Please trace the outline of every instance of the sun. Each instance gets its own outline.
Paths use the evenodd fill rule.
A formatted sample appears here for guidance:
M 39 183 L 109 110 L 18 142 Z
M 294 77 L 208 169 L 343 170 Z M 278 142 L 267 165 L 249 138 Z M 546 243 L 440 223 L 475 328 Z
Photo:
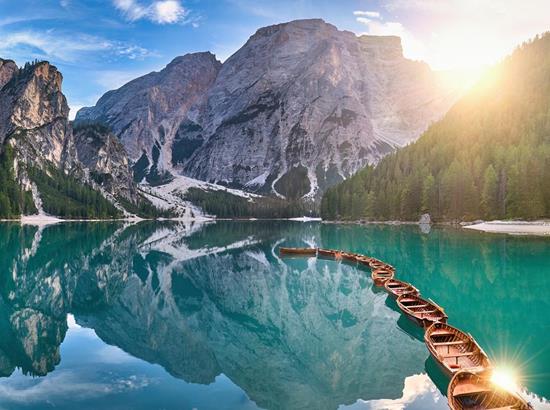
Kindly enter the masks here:
M 500 388 L 506 390 L 515 392 L 515 391 L 519 390 L 518 382 L 518 378 L 515 372 L 511 368 L 505 367 L 498 367 L 493 370 L 491 377 L 491 382 L 498 386 Z

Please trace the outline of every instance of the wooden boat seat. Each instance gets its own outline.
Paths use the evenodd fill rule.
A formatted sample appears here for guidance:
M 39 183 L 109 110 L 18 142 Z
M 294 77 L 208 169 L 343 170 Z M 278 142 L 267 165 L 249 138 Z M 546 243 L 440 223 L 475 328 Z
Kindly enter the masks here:
M 493 392 L 491 389 L 484 386 L 480 386 L 479 384 L 467 383 L 463 383 L 457 386 L 456 386 L 453 392 L 453 397 L 465 396 L 477 394 Z
M 465 352 L 457 353 L 442 355 L 443 358 L 454 358 L 471 356 L 479 353 L 480 352 L 471 351 L 469 352 Z
M 426 304 L 422 304 L 418 305 L 405 305 L 405 307 L 413 309 L 411 308 L 418 308 L 427 307 L 430 305 Z
M 465 341 L 450 341 L 448 342 L 433 342 L 433 345 L 436 346 L 444 346 L 459 345 L 469 343 Z
M 431 331 L 430 336 L 440 336 L 455 335 L 455 333 L 449 331 L 443 330 L 436 330 L 432 332 Z
M 429 314 L 433 313 L 438 312 L 438 309 L 434 309 L 430 310 L 416 311 L 413 313 L 425 314 Z

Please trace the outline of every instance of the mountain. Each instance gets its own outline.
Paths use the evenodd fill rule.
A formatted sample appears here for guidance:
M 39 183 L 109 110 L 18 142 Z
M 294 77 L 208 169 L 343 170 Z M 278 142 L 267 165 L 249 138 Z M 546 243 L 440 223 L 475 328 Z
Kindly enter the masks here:
M 508 218 L 536 219 L 550 216 L 550 70 L 550 33 L 545 33 L 515 50 L 512 55 L 489 71 L 474 88 L 457 102 L 442 120 L 431 126 L 417 142 L 384 159 L 375 167 L 367 167 L 348 180 L 326 192 L 321 205 L 322 216 L 327 219 L 388 219 L 417 220 L 421 213 L 428 212 L 437 220 L 462 220 Z
M 147 162 L 147 155 L 162 160 L 161 144 L 147 145 L 171 126 L 179 127 L 182 115 L 187 115 L 186 106 L 199 98 L 208 66 L 213 68 L 212 80 L 219 64 L 211 54 L 205 53 L 176 59 L 160 76 L 166 83 L 161 87 L 153 86 L 146 92 L 157 104 L 162 100 L 162 108 L 141 118 L 139 110 L 128 109 L 135 117 L 136 124 L 162 118 L 161 125 L 154 129 L 147 126 L 134 147 L 126 147 L 116 135 L 99 118 L 91 117 L 72 125 L 68 119 L 69 108 L 62 90 L 62 74 L 48 62 L 28 63 L 21 69 L 12 60 L 0 60 L 0 213 L 0 218 L 18 218 L 23 214 L 51 215 L 66 218 L 108 218 L 137 215 L 143 217 L 177 217 L 191 219 L 205 218 L 205 212 L 211 215 L 252 217 L 295 216 L 304 214 L 303 207 L 280 199 L 268 198 L 181 176 L 154 172 L 156 165 L 145 167 L 148 172 L 139 171 L 140 159 L 132 168 L 127 149 L 142 153 L 141 157 Z M 185 75 L 190 78 L 186 84 L 168 86 L 175 79 Z M 127 107 L 146 99 L 140 94 L 135 102 L 127 101 Z M 130 85 L 131 90 L 140 89 L 144 83 Z M 139 185 L 133 179 L 141 180 L 145 177 L 146 183 Z M 152 83 L 160 81 L 153 76 L 147 80 Z M 154 186 L 159 180 L 165 183 L 159 187 Z M 129 139 L 122 132 L 122 138 Z
M 153 207 L 138 192 L 132 176 L 126 151 L 114 135 L 110 134 L 107 129 L 83 123 L 74 133 L 68 118 L 69 108 L 61 89 L 63 77 L 56 67 L 46 62 L 28 63 L 21 69 L 11 60 L 0 60 L 0 218 L 17 218 L 22 214 L 47 214 L 69 218 L 98 218 L 119 217 L 125 214 L 137 213 L 150 215 L 154 213 Z M 122 207 L 122 202 L 130 206 Z
M 200 105 L 204 99 L 206 91 L 210 88 L 217 76 L 221 64 L 211 53 L 195 53 L 176 58 L 161 71 L 151 73 L 130 82 L 117 90 L 106 93 L 93 108 L 83 108 L 78 113 L 76 122 L 85 121 L 102 122 L 108 124 L 124 145 L 127 151 L 136 164 L 135 171 L 138 181 L 145 175 L 150 183 L 162 182 L 170 177 L 161 175 L 167 170 L 172 155 L 170 149 L 181 123 L 191 115 L 189 111 L 193 106 Z M 161 167 L 157 169 L 159 162 Z
M 399 37 L 357 36 L 351 32 L 341 31 L 319 19 L 294 21 L 259 29 L 244 46 L 222 64 L 209 53 L 191 54 L 177 58 L 161 71 L 148 74 L 104 95 L 94 107 L 84 108 L 77 113 L 76 121 L 101 121 L 106 123 L 121 140 L 129 153 L 137 178 L 155 186 L 170 180 L 172 175 L 182 175 L 251 191 L 293 199 L 305 197 L 316 198 L 328 187 L 351 175 L 366 164 L 374 163 L 393 150 L 414 140 L 430 123 L 443 115 L 454 100 L 455 92 L 444 86 L 426 64 L 404 59 Z

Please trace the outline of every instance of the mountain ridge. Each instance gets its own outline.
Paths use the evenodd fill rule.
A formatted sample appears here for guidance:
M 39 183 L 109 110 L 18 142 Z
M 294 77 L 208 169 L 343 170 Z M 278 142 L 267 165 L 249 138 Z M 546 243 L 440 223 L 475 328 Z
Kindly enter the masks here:
M 149 94 L 147 99 L 135 100 L 138 104 L 129 116 L 126 109 L 107 104 L 106 99 L 123 102 L 136 97 L 127 93 L 129 85 L 142 84 L 147 89 L 150 73 L 104 95 L 94 107 L 83 108 L 77 113 L 76 120 L 103 119 L 128 148 L 131 160 L 148 183 L 161 184 L 170 180 L 170 175 L 182 175 L 245 190 L 292 199 L 318 198 L 327 187 L 349 176 L 365 164 L 376 162 L 387 153 L 411 141 L 446 110 L 456 93 L 444 87 L 425 63 L 408 60 L 403 57 L 399 37 L 358 36 L 348 31 L 342 31 L 320 19 L 305 19 L 259 28 L 243 46 L 222 64 L 210 52 L 200 53 L 212 59 L 206 80 L 195 85 L 190 104 L 172 114 L 166 110 L 163 119 L 155 119 L 153 113 L 162 103 L 163 96 Z M 198 81 L 196 75 L 181 81 L 157 86 L 172 89 L 186 83 Z M 135 140 L 142 142 L 142 150 L 134 150 Z M 175 58 L 164 70 L 179 59 L 191 58 L 187 55 Z M 289 187 L 290 180 L 297 181 L 298 189 Z
M 377 166 L 363 169 L 350 179 L 328 191 L 320 204 L 323 218 L 330 219 L 418 220 L 421 213 L 429 212 L 434 220 L 464 220 L 512 218 L 533 219 L 550 217 L 550 193 L 547 182 L 550 175 L 550 99 L 550 32 L 522 45 L 487 73 L 482 80 L 460 99 L 439 122 L 434 124 L 414 143 L 381 161 Z

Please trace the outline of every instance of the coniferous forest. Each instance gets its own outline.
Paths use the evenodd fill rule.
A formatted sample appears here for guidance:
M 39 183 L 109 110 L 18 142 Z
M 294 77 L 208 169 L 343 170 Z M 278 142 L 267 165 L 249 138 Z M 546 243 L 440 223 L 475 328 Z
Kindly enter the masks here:
M 521 46 L 502 62 L 487 72 L 477 84 L 438 122 L 434 124 L 414 143 L 386 157 L 375 167 L 366 167 L 351 178 L 327 191 L 322 199 L 321 214 L 324 219 L 414 220 L 424 213 L 428 213 L 437 221 L 516 218 L 533 219 L 550 217 L 550 32 Z

